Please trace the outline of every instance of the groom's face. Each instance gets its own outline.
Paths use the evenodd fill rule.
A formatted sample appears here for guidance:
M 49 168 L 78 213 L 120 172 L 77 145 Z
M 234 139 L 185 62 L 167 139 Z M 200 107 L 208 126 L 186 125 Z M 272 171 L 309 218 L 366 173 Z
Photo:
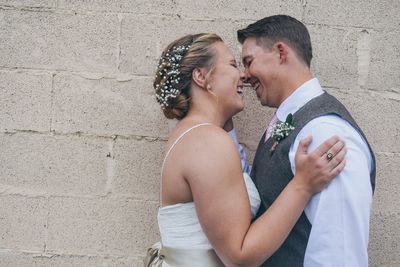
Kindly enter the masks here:
M 262 106 L 278 107 L 280 103 L 280 77 L 279 73 L 280 69 L 279 58 L 279 51 L 276 51 L 273 46 L 270 50 L 258 45 L 255 37 L 249 37 L 244 42 L 242 48 L 242 59 L 245 70 L 246 80 L 250 83 Z

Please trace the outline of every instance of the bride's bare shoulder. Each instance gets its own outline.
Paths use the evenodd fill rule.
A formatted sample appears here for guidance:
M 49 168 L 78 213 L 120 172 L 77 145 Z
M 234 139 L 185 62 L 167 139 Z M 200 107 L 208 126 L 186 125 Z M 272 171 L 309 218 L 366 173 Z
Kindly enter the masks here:
M 181 148 L 188 153 L 191 151 L 197 153 L 212 153 L 212 152 L 223 148 L 224 150 L 235 149 L 235 145 L 229 135 L 225 130 L 218 126 L 211 124 L 200 124 L 195 125 L 185 124 L 178 124 L 172 132 L 171 132 L 167 146 L 168 147 L 186 132 L 185 136 L 178 143 L 182 143 Z

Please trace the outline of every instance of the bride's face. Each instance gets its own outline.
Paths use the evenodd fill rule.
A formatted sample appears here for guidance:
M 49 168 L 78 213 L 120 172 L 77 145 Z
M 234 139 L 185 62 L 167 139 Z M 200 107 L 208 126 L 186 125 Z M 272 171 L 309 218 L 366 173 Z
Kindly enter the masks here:
M 234 56 L 230 49 L 222 42 L 218 42 L 214 44 L 215 53 L 214 64 L 214 69 L 210 78 L 211 91 L 218 96 L 218 104 L 226 116 L 230 117 L 243 110 L 244 106 L 243 83 L 245 76 L 243 72 L 239 69 Z

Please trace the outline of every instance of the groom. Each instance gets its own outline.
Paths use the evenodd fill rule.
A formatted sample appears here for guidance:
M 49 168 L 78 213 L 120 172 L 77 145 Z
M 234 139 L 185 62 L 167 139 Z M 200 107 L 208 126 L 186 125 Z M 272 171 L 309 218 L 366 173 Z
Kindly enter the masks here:
M 310 66 L 312 55 L 311 43 L 308 31 L 302 23 L 291 17 L 282 15 L 263 18 L 238 32 L 238 39 L 242 45 L 242 58 L 247 78 L 262 105 L 277 109 L 268 129 L 263 135 L 259 143 L 252 167 L 251 176 L 259 191 L 262 201 L 258 216 L 267 210 L 294 175 L 295 169 L 294 155 L 301 139 L 312 135 L 313 141 L 309 149 L 311 151 L 331 136 L 338 135 L 345 141 L 348 149 L 345 168 L 335 180 L 324 190 L 311 199 L 300 218 L 284 243 L 262 266 L 267 267 L 364 267 L 368 266 L 368 254 L 367 254 L 370 212 L 375 181 L 375 157 L 364 134 L 346 109 L 338 100 L 324 91 L 317 79 L 312 77 Z M 273 129 L 281 121 L 285 121 L 290 113 L 294 117 L 294 130 L 288 131 L 288 136 L 277 143 Z M 335 155 L 327 153 L 326 160 L 331 160 Z

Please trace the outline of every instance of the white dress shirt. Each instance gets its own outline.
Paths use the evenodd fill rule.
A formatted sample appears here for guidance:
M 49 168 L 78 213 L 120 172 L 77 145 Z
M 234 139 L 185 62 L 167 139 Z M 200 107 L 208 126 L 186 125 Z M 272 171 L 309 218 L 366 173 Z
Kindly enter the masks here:
M 370 181 L 370 172 L 372 168 L 372 157 L 365 141 L 355 129 L 346 121 L 335 115 L 326 115 L 312 120 L 302 128 L 291 147 L 289 153 L 289 158 L 293 173 L 295 173 L 295 154 L 301 139 L 311 135 L 313 139 L 308 151 L 312 151 L 333 135 L 338 135 L 345 141 L 347 148 L 346 165 L 343 171 L 321 192 L 313 196 L 305 208 L 305 213 L 312 226 L 304 261 L 304 267 L 368 267 L 368 256 L 367 252 L 369 231 L 370 210 L 372 202 L 372 189 Z M 284 101 L 277 110 L 277 116 L 279 120 L 284 121 L 289 113 L 293 114 L 312 99 L 324 93 L 316 77 L 306 82 Z
M 235 129 L 230 130 L 228 133 L 234 142 L 237 148 L 240 155 L 240 158 L 242 167 L 242 171 L 247 174 L 250 175 L 251 170 L 251 166 L 248 164 L 246 152 L 245 151 L 241 144 L 239 143 L 237 135 Z

